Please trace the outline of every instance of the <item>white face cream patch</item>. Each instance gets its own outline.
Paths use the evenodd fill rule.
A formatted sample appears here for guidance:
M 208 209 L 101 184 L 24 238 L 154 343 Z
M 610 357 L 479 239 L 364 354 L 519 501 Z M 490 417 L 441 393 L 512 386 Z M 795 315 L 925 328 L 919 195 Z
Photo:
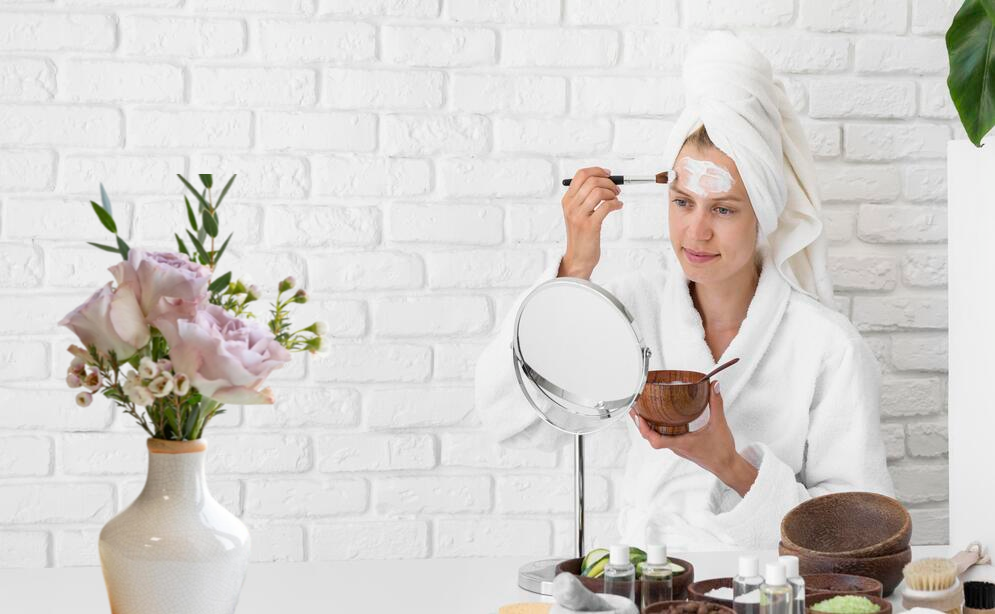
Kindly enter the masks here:
M 684 186 L 689 190 L 700 196 L 709 196 L 727 192 L 732 188 L 734 181 L 730 173 L 725 169 L 707 160 L 700 160 L 685 156 L 682 160 L 682 172 L 681 177 L 684 181 Z

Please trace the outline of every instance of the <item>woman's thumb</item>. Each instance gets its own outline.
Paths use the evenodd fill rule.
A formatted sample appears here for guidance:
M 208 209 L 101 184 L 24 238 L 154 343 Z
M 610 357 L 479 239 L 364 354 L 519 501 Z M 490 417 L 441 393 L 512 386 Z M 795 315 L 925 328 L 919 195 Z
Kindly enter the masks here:
M 722 413 L 724 412 L 724 403 L 721 394 L 720 384 L 717 379 L 710 387 L 710 398 L 709 403 L 710 411 Z

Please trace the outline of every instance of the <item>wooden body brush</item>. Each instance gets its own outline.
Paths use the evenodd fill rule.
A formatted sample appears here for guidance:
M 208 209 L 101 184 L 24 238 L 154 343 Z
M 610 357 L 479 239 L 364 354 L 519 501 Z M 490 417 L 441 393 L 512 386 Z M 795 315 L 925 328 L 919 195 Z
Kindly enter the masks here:
M 949 558 L 928 558 L 912 562 L 906 565 L 903 571 L 905 587 L 902 593 L 902 603 L 905 608 L 922 607 L 930 608 L 951 614 L 961 614 L 965 601 L 965 592 L 960 577 L 971 565 L 990 562 L 979 543 L 971 543 L 967 549 Z
M 677 179 L 677 172 L 673 169 L 669 169 L 658 173 L 654 176 L 634 176 L 612 175 L 609 177 L 614 184 L 657 183 L 666 184 Z M 562 185 L 567 186 L 571 185 L 572 179 L 562 179 Z

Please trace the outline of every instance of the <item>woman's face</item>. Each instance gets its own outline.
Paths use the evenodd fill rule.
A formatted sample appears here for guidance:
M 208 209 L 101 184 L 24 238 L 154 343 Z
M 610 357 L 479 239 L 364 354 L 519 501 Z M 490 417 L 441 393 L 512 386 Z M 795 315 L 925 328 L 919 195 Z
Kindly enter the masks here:
M 754 265 L 757 246 L 757 221 L 743 181 L 733 160 L 717 148 L 708 147 L 700 148 L 686 143 L 678 155 L 676 165 L 677 181 L 669 185 L 669 233 L 672 246 L 687 277 L 694 282 L 707 284 L 718 283 L 742 273 Z

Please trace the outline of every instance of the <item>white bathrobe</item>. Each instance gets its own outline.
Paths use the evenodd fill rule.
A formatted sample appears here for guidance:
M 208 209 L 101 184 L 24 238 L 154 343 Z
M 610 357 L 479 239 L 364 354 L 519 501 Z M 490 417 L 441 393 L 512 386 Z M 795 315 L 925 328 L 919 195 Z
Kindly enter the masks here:
M 777 548 L 781 517 L 797 504 L 813 496 L 842 491 L 869 491 L 894 496 L 879 424 L 880 369 L 873 354 L 854 326 L 842 315 L 789 286 L 766 258 L 758 286 L 742 327 L 718 361 L 714 359 L 705 341 L 702 321 L 691 300 L 686 276 L 677 264 L 667 273 L 633 274 L 602 284 L 626 305 L 645 344 L 652 350 L 650 370 L 677 369 L 705 372 L 736 356 L 741 361 L 719 374 L 726 416 L 740 453 L 759 470 L 757 479 L 743 498 L 710 473 L 668 450 L 653 450 L 626 414 L 622 421 L 630 439 L 617 525 L 625 544 L 665 543 L 676 551 Z M 572 442 L 573 437 L 544 423 L 519 390 L 513 370 L 510 346 L 517 308 L 527 291 L 511 309 L 495 338 L 480 356 L 476 369 L 476 410 L 486 428 L 505 446 L 553 450 Z M 535 285 L 555 277 L 560 263 L 555 262 Z M 690 427 L 699 428 L 708 419 L 708 411 Z

